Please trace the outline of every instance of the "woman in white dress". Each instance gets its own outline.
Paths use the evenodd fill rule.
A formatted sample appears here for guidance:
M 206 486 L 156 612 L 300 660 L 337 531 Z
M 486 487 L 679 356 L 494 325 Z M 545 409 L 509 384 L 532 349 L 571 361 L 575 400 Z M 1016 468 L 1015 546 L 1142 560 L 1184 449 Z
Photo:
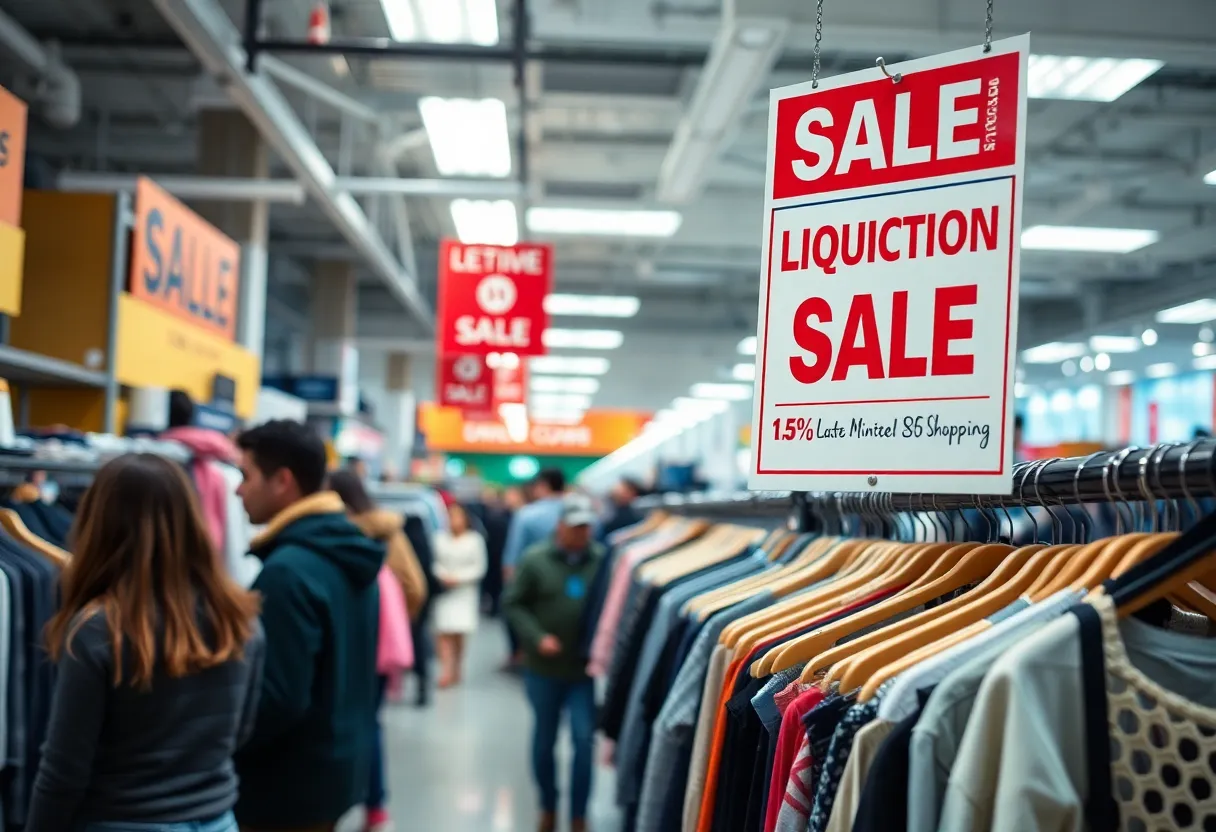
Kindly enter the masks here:
M 487 570 L 487 554 L 485 542 L 481 535 L 470 529 L 467 514 L 462 506 L 453 502 L 449 507 L 450 532 L 438 532 L 435 537 L 434 573 L 446 589 L 433 601 L 433 619 L 441 668 L 439 687 L 446 688 L 458 683 L 461 678 L 466 637 L 477 629 L 480 607 L 480 582 Z

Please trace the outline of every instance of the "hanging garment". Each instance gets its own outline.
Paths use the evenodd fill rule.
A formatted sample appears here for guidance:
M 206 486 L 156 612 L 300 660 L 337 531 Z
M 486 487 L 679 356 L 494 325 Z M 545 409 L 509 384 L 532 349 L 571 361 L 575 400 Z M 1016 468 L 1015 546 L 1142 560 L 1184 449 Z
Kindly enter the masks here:
M 377 675 L 388 678 L 390 686 L 394 685 L 403 672 L 412 668 L 414 661 L 414 652 L 405 597 L 400 582 L 390 568 L 386 565 L 381 568 L 377 578 L 380 596 L 380 608 L 377 657 Z
M 190 426 L 183 426 L 169 429 L 161 434 L 162 439 L 176 442 L 186 447 L 192 455 L 190 468 L 201 508 L 217 552 L 226 553 L 227 516 L 228 510 L 228 484 L 216 462 L 234 464 L 240 458 L 234 443 L 216 430 Z

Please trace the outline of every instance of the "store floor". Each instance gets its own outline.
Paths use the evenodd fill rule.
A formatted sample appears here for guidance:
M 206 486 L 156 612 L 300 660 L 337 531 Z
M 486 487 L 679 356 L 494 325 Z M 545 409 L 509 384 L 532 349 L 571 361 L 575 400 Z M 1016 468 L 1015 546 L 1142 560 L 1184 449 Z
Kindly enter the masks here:
M 529 832 L 536 828 L 536 798 L 530 775 L 531 716 L 520 678 L 497 671 L 506 651 L 501 622 L 485 621 L 469 646 L 465 681 L 460 688 L 435 693 L 430 708 L 418 709 L 411 704 L 389 704 L 383 713 L 391 810 L 398 832 Z M 621 823 L 613 805 L 613 771 L 598 765 L 589 820 L 593 832 L 618 832 Z M 558 750 L 558 763 L 564 797 L 571 751 L 565 730 Z M 411 679 L 407 701 L 413 702 Z M 597 747 L 597 761 L 604 756 Z

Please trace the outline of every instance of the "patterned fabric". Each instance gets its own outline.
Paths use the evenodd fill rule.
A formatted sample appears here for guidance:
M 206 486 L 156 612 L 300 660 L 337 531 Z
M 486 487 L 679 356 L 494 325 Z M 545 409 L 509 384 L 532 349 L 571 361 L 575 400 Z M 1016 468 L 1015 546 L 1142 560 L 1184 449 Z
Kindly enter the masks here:
M 816 790 L 809 823 L 809 832 L 824 832 L 829 821 L 839 785 L 857 732 L 876 717 L 878 710 L 878 701 L 871 701 L 851 706 L 834 732 L 822 769 Z
M 810 689 L 811 685 L 800 683 L 796 678 L 779 691 L 775 693 L 773 698 L 774 704 L 783 715 L 790 705 L 803 693 Z
M 775 695 L 798 679 L 804 666 L 801 665 L 782 671 L 773 676 L 752 700 L 752 706 L 766 726 L 775 721 L 779 724 L 784 709 L 780 708 L 775 701 Z
M 809 739 L 804 736 L 788 780 L 783 803 L 778 814 L 775 832 L 806 832 L 813 801 L 812 778 L 812 763 Z

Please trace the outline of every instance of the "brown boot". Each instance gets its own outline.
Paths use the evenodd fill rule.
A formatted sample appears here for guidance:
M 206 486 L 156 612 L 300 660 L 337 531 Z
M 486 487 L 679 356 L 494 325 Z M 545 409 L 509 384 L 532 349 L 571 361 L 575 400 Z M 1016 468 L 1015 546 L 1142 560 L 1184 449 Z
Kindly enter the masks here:
M 557 828 L 557 821 L 556 814 L 552 812 L 542 812 L 540 818 L 538 828 L 538 832 L 556 832 Z
M 587 824 L 585 820 L 580 818 L 580 819 L 571 819 L 571 832 L 587 832 Z

